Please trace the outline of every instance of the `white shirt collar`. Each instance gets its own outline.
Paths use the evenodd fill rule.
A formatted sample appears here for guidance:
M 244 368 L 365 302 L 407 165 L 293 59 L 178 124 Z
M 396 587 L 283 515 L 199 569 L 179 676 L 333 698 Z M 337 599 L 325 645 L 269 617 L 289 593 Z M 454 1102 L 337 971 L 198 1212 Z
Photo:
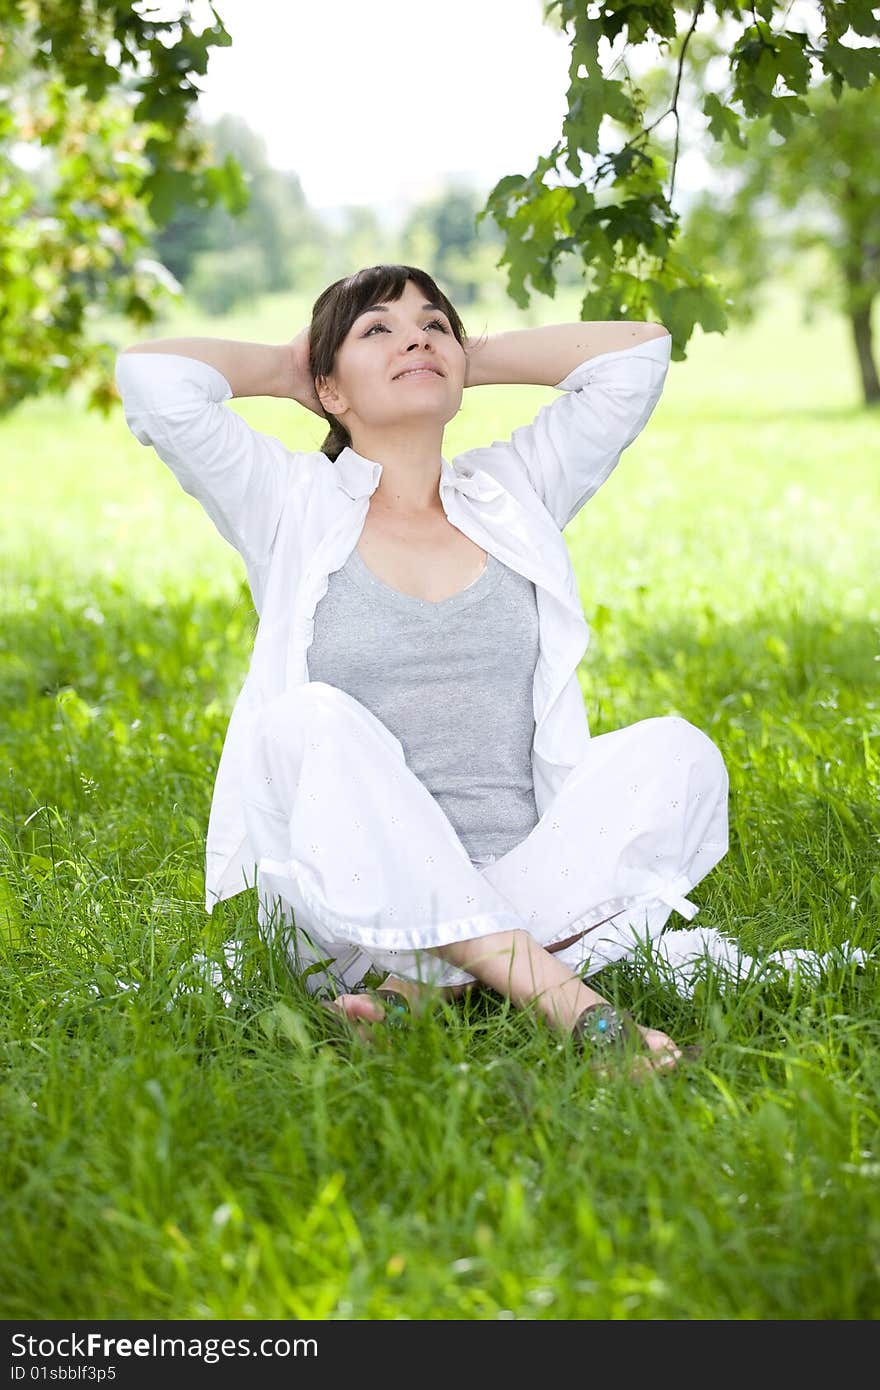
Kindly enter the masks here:
M 360 454 L 347 445 L 333 462 L 336 469 L 339 484 L 350 497 L 357 499 L 373 493 L 379 482 L 383 465 Z M 440 487 L 448 486 L 472 495 L 487 495 L 498 490 L 497 484 L 486 475 L 477 470 L 476 474 L 459 472 L 445 457 L 441 456 Z

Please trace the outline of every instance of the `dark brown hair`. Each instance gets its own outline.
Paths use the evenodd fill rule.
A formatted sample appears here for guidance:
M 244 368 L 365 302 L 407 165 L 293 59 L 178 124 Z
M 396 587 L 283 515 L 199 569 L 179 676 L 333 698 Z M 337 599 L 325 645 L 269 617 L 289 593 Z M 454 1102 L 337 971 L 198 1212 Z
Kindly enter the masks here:
M 416 267 L 400 264 L 379 264 L 358 271 L 328 286 L 314 303 L 309 333 L 309 367 L 313 379 L 326 378 L 332 374 L 337 353 L 356 318 L 367 309 L 378 303 L 399 300 L 408 280 L 412 280 L 430 302 L 442 308 L 448 317 L 454 336 L 464 349 L 467 337 L 461 320 L 455 308 L 430 275 Z M 351 445 L 350 433 L 342 422 L 325 410 L 331 428 L 320 449 L 330 460 L 335 459 L 344 448 Z

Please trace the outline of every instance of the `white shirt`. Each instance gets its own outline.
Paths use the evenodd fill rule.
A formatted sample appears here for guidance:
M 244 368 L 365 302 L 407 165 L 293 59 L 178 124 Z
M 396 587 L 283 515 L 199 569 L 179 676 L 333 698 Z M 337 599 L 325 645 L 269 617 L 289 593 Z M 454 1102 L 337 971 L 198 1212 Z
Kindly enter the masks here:
M 231 713 L 215 781 L 206 842 L 206 909 L 254 885 L 257 855 L 249 844 L 242 809 L 244 725 L 265 702 L 309 679 L 307 657 L 317 604 L 327 591 L 329 574 L 343 565 L 358 542 L 383 465 L 346 447 L 333 462 L 320 451 L 299 452 L 254 429 L 224 404 L 234 393 L 222 372 L 189 356 L 151 352 L 120 353 L 115 364 L 127 425 L 142 444 L 153 446 L 186 491 L 199 500 L 222 536 L 241 554 L 259 621 L 249 668 Z M 536 807 L 541 816 L 582 754 L 590 735 L 576 671 L 590 640 L 563 529 L 610 474 L 624 450 L 644 428 L 662 392 L 670 358 L 671 338 L 666 334 L 628 348 L 594 356 L 573 369 L 555 388 L 565 394 L 541 408 L 531 423 L 516 428 L 509 439 L 442 459 L 438 493 L 448 520 L 475 543 L 536 584 L 540 649 L 532 683 L 535 726 L 532 760 Z

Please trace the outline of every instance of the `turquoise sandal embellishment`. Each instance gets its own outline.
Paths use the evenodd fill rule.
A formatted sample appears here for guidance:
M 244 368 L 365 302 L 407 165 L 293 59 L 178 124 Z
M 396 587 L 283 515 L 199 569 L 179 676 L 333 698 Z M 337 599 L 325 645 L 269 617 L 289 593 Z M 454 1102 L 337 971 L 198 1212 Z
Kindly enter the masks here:
M 391 1026 L 398 1027 L 406 1025 L 410 1019 L 411 1011 L 408 1000 L 399 991 L 377 989 L 375 993 L 382 1003 L 385 1009 L 385 1022 Z

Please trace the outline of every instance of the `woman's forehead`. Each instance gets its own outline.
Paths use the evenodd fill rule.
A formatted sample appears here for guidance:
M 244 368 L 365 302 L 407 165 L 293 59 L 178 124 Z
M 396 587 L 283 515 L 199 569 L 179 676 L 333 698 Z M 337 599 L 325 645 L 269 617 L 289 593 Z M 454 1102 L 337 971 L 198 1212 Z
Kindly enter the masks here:
M 357 315 L 358 318 L 367 313 L 372 312 L 379 312 L 390 313 L 400 304 L 400 300 L 386 300 L 384 301 L 376 301 L 369 305 Z M 428 310 L 445 312 L 443 306 L 429 301 L 425 301 L 419 306 L 422 311 Z

